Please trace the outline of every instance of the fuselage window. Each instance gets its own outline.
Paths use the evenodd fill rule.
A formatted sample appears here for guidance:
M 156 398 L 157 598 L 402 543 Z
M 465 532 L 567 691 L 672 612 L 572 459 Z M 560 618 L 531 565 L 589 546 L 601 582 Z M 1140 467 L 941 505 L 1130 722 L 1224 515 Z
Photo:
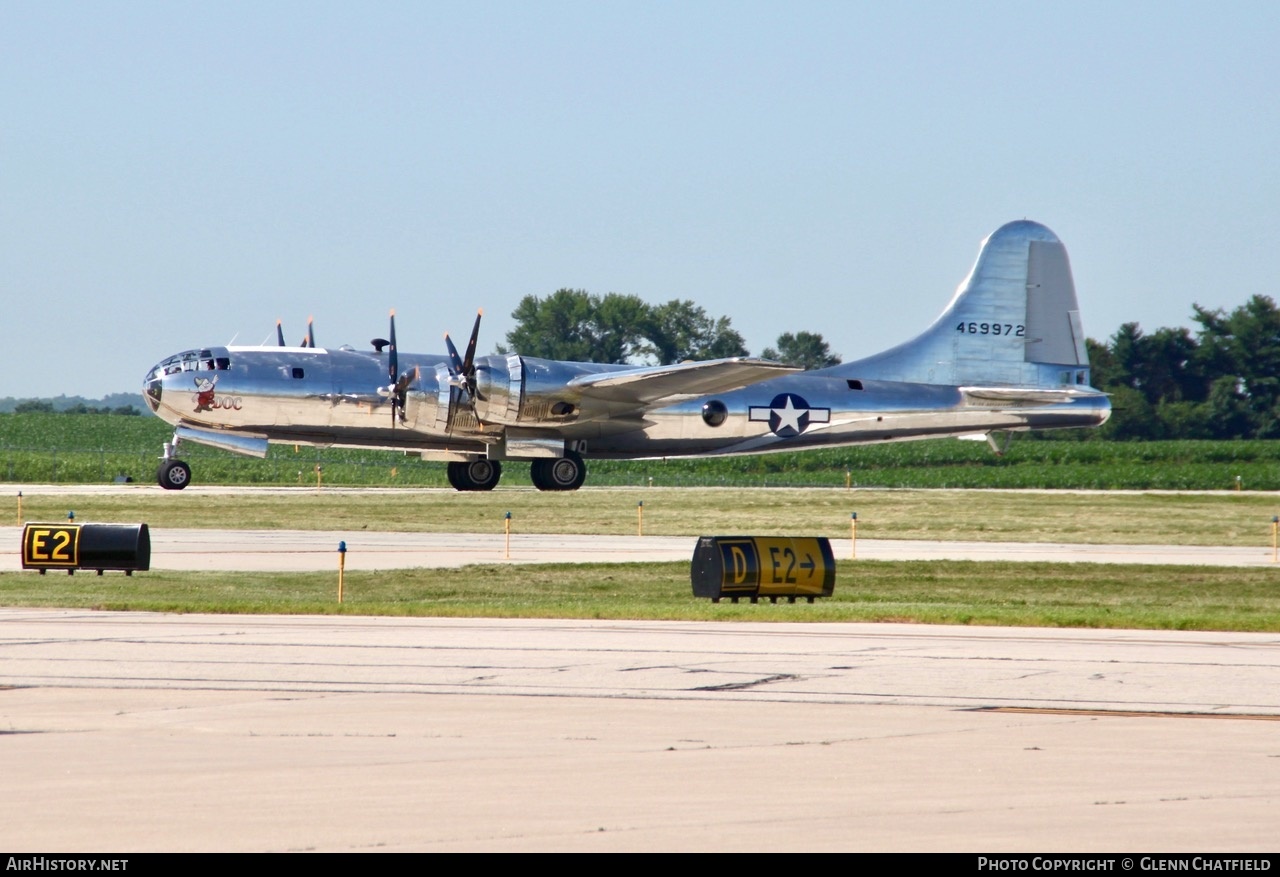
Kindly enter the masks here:
M 292 367 L 292 377 L 295 379 L 300 379 L 304 378 L 304 369 L 300 367 Z
M 847 381 L 847 385 L 850 390 L 863 390 L 864 388 L 861 380 L 851 379 Z

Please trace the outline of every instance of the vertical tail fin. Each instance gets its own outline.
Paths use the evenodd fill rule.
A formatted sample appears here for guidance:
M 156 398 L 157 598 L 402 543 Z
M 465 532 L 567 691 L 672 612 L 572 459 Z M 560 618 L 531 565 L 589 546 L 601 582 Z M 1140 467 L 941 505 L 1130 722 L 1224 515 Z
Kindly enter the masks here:
M 1088 362 L 1076 295 L 1066 249 L 1053 232 L 1039 223 L 1023 220 L 1005 224 L 983 242 L 975 265 L 939 318 L 921 336 L 889 350 L 841 367 L 863 378 L 954 385 L 1058 387 L 1089 384 Z

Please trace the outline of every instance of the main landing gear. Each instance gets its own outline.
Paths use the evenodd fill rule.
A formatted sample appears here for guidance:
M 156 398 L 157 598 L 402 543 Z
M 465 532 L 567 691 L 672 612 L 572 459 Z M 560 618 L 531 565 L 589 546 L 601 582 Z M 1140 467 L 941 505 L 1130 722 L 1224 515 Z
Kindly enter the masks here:
M 164 451 L 162 459 L 157 471 L 157 482 L 163 488 L 169 490 L 181 490 L 189 485 L 191 477 L 191 470 L 188 464 L 174 457 L 178 443 L 176 435 L 173 440 L 164 444 Z
M 531 462 L 531 479 L 535 487 L 544 491 L 569 491 L 578 489 L 585 481 L 586 467 L 582 458 L 577 452 L 568 452 L 565 457 L 550 459 L 536 459 Z M 446 471 L 449 484 L 458 491 L 489 491 L 496 486 L 501 476 L 501 462 L 479 457 L 475 460 L 448 462 Z
M 481 458 L 463 462 L 451 462 L 447 464 L 447 477 L 451 486 L 460 491 L 483 491 L 492 490 L 501 478 L 501 462 Z
M 577 490 L 584 483 L 586 475 L 586 467 L 581 455 L 571 451 L 564 457 L 553 459 L 534 459 L 531 465 L 531 479 L 535 487 L 544 491 L 566 491 Z

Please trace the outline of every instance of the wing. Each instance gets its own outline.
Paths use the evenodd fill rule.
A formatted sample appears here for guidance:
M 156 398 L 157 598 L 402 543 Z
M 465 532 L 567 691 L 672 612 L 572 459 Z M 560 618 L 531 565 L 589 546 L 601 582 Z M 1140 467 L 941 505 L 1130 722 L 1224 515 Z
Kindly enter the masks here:
M 660 402 L 677 398 L 706 395 L 731 391 L 765 380 L 796 372 L 802 369 L 766 360 L 743 358 L 732 358 L 657 366 L 579 376 L 568 381 L 568 387 L 580 393 L 582 398 L 615 406 L 651 407 Z

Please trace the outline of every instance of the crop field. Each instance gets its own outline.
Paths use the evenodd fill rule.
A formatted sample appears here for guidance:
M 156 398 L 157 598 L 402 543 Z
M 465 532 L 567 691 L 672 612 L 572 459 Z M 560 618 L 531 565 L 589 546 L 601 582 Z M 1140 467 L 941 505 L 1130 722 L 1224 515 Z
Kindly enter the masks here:
M 1280 441 L 1107 442 L 1064 432 L 1061 438 L 1015 436 L 1006 454 L 997 457 L 984 442 L 938 439 L 802 452 L 716 458 L 625 461 L 589 461 L 588 484 L 599 486 L 809 486 L 822 487 L 1191 490 L 1280 490 Z M 0 414 L 0 483 L 104 483 L 128 479 L 137 483 L 152 483 L 162 446 L 172 429 L 157 418 L 107 415 Z M 275 485 L 314 485 L 318 476 L 328 485 L 446 487 L 444 465 L 393 452 L 275 446 L 264 461 L 190 444 L 182 447 L 182 457 L 192 463 L 194 484 Z M 528 485 L 528 463 L 506 463 L 503 485 Z

